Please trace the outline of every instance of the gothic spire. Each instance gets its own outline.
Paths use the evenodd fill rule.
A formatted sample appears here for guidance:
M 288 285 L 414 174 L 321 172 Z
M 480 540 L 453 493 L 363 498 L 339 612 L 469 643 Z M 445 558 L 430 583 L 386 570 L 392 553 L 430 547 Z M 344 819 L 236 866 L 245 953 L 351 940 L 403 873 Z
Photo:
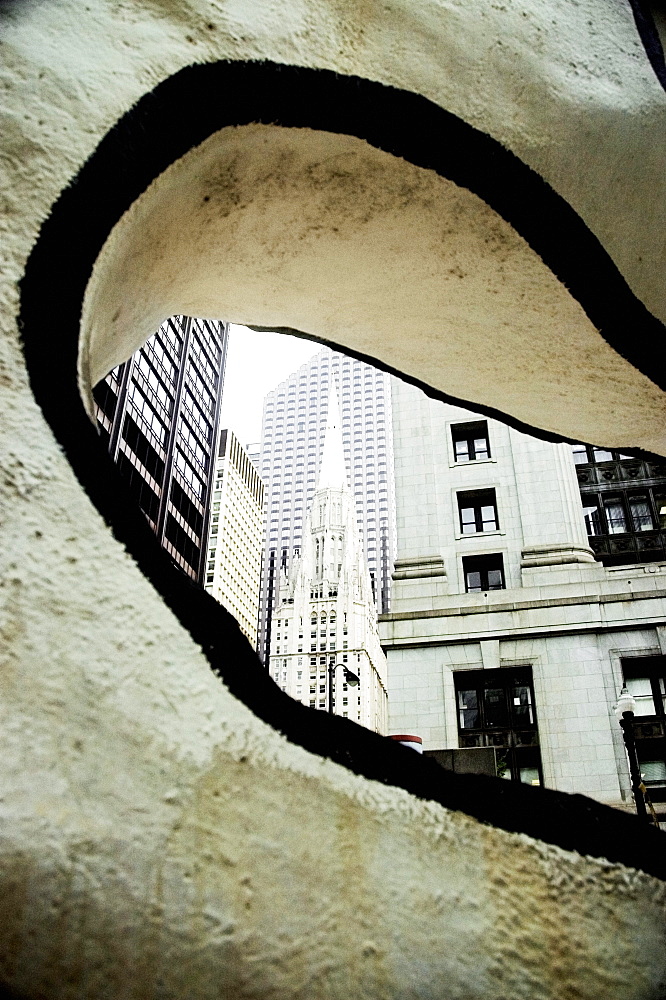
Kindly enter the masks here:
M 329 392 L 328 419 L 317 487 L 317 491 L 331 487 L 337 489 L 346 488 L 348 484 L 344 456 L 341 422 L 337 392 L 333 380 L 330 381 Z

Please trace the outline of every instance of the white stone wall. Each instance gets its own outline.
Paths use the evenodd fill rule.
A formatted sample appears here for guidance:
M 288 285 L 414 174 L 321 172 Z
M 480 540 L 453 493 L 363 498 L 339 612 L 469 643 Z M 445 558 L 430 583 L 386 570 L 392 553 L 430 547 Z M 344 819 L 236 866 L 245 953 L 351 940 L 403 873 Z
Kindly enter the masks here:
M 478 419 L 472 412 L 428 399 L 418 389 L 394 379 L 394 434 L 398 544 L 393 613 L 382 618 L 381 629 L 389 664 L 389 731 L 414 733 L 423 737 L 425 750 L 459 747 L 453 672 L 460 670 L 525 665 L 532 667 L 545 785 L 559 790 L 583 793 L 612 804 L 631 800 L 626 761 L 613 708 L 622 685 L 620 656 L 660 654 L 659 628 L 666 620 L 666 563 L 605 568 L 592 560 L 585 531 L 573 460 L 568 445 L 543 442 L 488 419 L 491 459 L 455 464 L 450 425 Z M 460 530 L 455 492 L 486 487 L 496 489 L 499 530 L 464 536 Z M 504 559 L 506 590 L 465 594 L 462 557 L 499 552 Z M 428 575 L 434 560 L 441 565 L 441 575 Z M 410 576 L 401 576 L 401 566 L 408 565 Z
M 581 793 L 611 804 L 632 803 L 629 776 L 619 728 L 613 709 L 622 684 L 619 656 L 660 655 L 656 629 L 633 630 L 553 636 L 547 639 L 511 638 L 498 641 L 498 662 L 488 662 L 494 640 L 447 645 L 444 635 L 427 646 L 413 647 L 408 639 L 397 648 L 388 648 L 390 729 L 395 732 L 414 732 L 424 739 L 424 749 L 456 748 L 459 744 L 453 673 L 464 670 L 525 665 L 532 665 L 541 755 L 545 786 L 564 791 Z

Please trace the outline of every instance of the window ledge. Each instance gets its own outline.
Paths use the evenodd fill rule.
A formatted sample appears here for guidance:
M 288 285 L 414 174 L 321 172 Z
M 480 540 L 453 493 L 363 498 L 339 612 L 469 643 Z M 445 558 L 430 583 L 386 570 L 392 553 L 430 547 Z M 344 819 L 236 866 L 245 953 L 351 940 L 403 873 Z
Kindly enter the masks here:
M 467 462 L 459 462 L 452 460 L 449 461 L 449 468 L 467 468 L 487 464 L 497 464 L 497 458 L 491 457 L 487 459 L 477 459 Z
M 455 537 L 456 540 L 476 540 L 487 537 L 504 536 L 506 535 L 506 531 L 501 529 L 496 529 L 491 531 L 486 531 L 464 534 L 461 532 L 456 532 Z

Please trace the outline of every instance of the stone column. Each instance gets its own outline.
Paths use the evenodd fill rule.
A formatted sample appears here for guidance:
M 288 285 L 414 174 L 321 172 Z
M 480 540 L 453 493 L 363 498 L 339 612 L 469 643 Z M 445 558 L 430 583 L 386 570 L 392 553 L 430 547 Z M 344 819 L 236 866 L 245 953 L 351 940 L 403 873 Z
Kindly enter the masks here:
M 586 534 L 575 467 L 569 445 L 544 442 L 510 428 L 509 434 L 523 537 L 521 556 L 522 581 L 524 586 L 537 586 L 545 584 L 581 582 L 603 575 L 603 568 L 595 559 Z
M 394 612 L 436 608 L 439 599 L 448 593 L 446 570 L 439 542 L 441 512 L 437 488 L 433 450 L 432 406 L 436 405 L 415 388 L 396 379 L 392 379 L 392 397 L 396 499 L 397 547 L 391 608 Z

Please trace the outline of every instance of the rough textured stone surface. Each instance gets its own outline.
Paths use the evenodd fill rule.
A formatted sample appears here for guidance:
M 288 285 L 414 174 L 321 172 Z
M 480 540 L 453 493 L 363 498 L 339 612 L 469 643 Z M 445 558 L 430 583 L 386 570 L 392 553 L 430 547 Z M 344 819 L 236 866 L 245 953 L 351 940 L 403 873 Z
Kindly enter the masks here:
M 476 196 L 445 179 L 374 148 L 359 139 L 297 129 L 249 126 L 222 130 L 161 175 L 116 226 L 97 263 L 85 301 L 81 369 L 95 382 L 143 343 L 165 317 L 174 313 L 228 317 L 232 322 L 298 329 L 370 356 L 458 398 L 472 398 L 488 407 L 497 403 L 519 420 L 576 438 L 591 433 L 621 445 L 635 443 L 637 421 L 642 422 L 644 447 L 666 451 L 664 393 L 628 365 L 598 334 L 580 306 L 513 228 Z M 607 409 L 600 411 L 599 372 L 604 372 Z M 595 356 L 593 369 L 580 360 Z M 538 340 L 539 350 L 524 350 Z
M 434 997 L 658 997 L 664 993 L 664 887 L 654 878 L 486 827 L 392 788 L 372 784 L 289 743 L 260 722 L 213 677 L 203 655 L 118 543 L 80 487 L 31 394 L 17 335 L 18 287 L 28 253 L 53 202 L 116 120 L 158 83 L 192 61 L 258 58 L 353 73 L 421 93 L 512 148 L 568 200 L 605 245 L 631 286 L 656 315 L 666 316 L 658 268 L 663 232 L 664 98 L 641 49 L 628 6 L 603 2 L 477 5 L 473 13 L 458 3 L 242 3 L 99 0 L 29 0 L 4 6 L 2 58 L 2 281 L 0 285 L 2 476 L 2 826 L 2 975 L 17 994 L 32 997 Z M 600 415 L 617 399 L 616 369 L 637 403 L 616 443 L 658 448 L 653 386 L 606 352 L 599 337 L 585 359 L 596 376 L 598 438 L 609 428 Z M 578 312 L 534 261 L 526 262 L 551 288 L 556 307 Z M 406 362 L 395 344 L 381 356 L 398 367 Z M 359 321 L 350 345 L 369 351 Z M 550 415 L 555 429 L 568 434 L 565 413 Z M 187 302 L 148 302 L 147 313 Z M 520 254 L 520 242 L 509 232 L 507 241 Z M 391 165 L 394 182 L 405 167 Z

